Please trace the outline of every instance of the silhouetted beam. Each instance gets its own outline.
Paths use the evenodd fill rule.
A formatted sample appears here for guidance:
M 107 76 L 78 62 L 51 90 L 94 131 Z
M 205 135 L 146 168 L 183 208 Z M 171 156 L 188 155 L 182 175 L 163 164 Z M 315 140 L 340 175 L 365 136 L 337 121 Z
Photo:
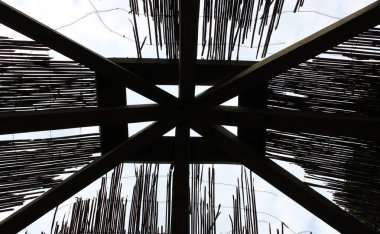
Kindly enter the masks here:
M 175 137 L 163 137 L 159 139 L 149 147 L 148 147 L 133 157 L 128 158 L 128 161 L 124 162 L 135 163 L 168 163 L 170 164 L 174 162 L 176 155 L 175 143 L 176 139 Z M 190 148 L 191 148 L 189 161 L 190 163 L 221 164 L 239 164 L 237 161 L 230 157 L 220 150 L 214 146 L 205 141 L 200 137 L 190 137 Z
M 136 106 L 105 108 L 85 108 L 69 109 L 53 110 L 29 111 L 6 113 L 0 113 L 0 134 L 7 134 L 25 132 L 48 130 L 92 126 L 96 126 L 104 124 L 121 123 L 129 123 L 158 120 L 166 115 L 166 110 L 156 105 L 138 105 Z
M 261 156 L 265 156 L 266 144 L 266 129 L 264 128 L 249 126 L 240 125 L 236 125 L 237 127 L 237 135 L 239 139 L 248 144 L 256 150 Z M 263 109 L 267 107 L 268 81 L 264 86 L 257 87 L 239 95 L 238 98 L 238 106 L 242 108 L 257 109 Z
M 134 73 L 138 74 L 144 79 L 157 85 L 177 85 L 179 81 L 179 60 L 154 59 L 117 58 L 108 58 L 112 61 Z M 257 62 L 251 61 L 227 61 L 205 60 L 196 60 L 195 75 L 193 78 L 194 85 L 214 85 L 241 72 Z
M 191 1 L 187 0 L 180 0 L 179 3 L 179 86 L 179 101 L 181 105 L 186 104 L 194 100 L 195 88 L 194 78 L 196 73 L 195 74 L 197 51 L 198 29 L 199 7 L 199 1 L 195 0 Z M 190 129 L 188 125 L 180 125 L 176 127 L 175 157 L 174 164 L 173 183 L 172 214 L 171 231 L 174 233 L 189 233 L 189 199 L 189 160 L 191 152 L 190 143 Z
M 189 160 L 191 151 L 190 144 L 190 128 L 184 125 L 176 126 L 175 151 L 173 180 L 172 208 L 171 226 L 172 233 L 189 233 L 189 168 Z
M 0 22 L 5 25 L 35 40 L 80 63 L 90 68 L 103 76 L 108 78 L 111 82 L 120 83 L 140 94 L 162 105 L 175 105 L 176 101 L 175 97 L 146 81 L 136 75 L 94 52 L 77 43 L 61 34 L 46 26 L 14 8 L 1 1 L 0 2 Z
M 0 223 L 0 233 L 16 233 L 21 230 L 34 221 L 78 192 L 83 188 L 102 176 L 114 167 L 140 152 L 151 144 L 161 136 L 172 128 L 175 127 L 176 123 L 170 119 L 166 118 L 151 125 L 144 130 L 133 136 L 108 153 L 98 158 L 91 163 L 69 177 L 58 185 L 44 193 L 40 196 L 14 213 L 9 216 Z
M 275 54 L 253 65 L 244 71 L 235 76 L 230 79 L 216 85 L 196 97 L 196 102 L 188 107 L 189 112 L 196 110 L 201 112 L 209 109 L 251 89 L 263 84 L 270 79 L 307 60 L 371 28 L 380 24 L 380 0 L 370 5 L 349 16 L 314 34 Z
M 257 152 L 241 141 L 234 135 L 222 127 L 218 126 L 210 127 L 194 126 L 194 130 L 201 134 L 207 140 L 240 162 L 248 168 L 292 199 L 341 233 L 372 233 L 367 226 L 363 224 L 344 211 L 332 202 L 315 191 L 291 174 L 268 158 L 258 156 Z
M 204 119 L 209 121 L 209 123 L 221 125 L 244 126 L 248 127 L 263 128 L 294 132 L 305 132 L 333 136 L 340 136 L 369 137 L 380 138 L 380 118 L 359 116 L 352 115 L 332 114 L 298 111 L 276 110 L 260 110 L 238 107 L 224 107 L 220 106 L 207 115 Z
M 96 77 L 96 94 L 97 98 L 98 106 L 102 108 L 123 107 L 127 105 L 127 101 L 126 88 L 120 85 L 113 82 L 109 82 L 105 77 L 97 74 Z M 106 153 L 114 148 L 128 138 L 128 124 L 124 122 L 113 122 L 115 123 L 101 124 L 99 127 L 101 150 L 102 154 Z
M 195 69 L 196 69 L 197 53 L 198 28 L 199 8 L 199 0 L 190 1 L 184 0 L 180 0 L 179 3 L 180 12 L 179 23 L 179 95 L 180 101 L 185 103 L 194 100 L 195 86 L 194 79 L 196 74 Z

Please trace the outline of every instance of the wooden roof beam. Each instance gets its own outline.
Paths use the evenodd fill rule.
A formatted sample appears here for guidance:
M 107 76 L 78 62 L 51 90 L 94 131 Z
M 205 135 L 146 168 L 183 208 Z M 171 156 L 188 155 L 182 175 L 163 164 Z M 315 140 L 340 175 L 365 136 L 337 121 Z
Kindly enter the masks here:
M 127 163 L 169 163 L 169 164 L 174 162 L 179 149 L 176 149 L 176 137 L 165 137 L 160 138 L 154 143 L 149 147 L 148 147 L 139 154 L 133 157 L 128 158 Z M 189 162 L 192 163 L 217 164 L 239 164 L 239 162 L 229 157 L 222 151 L 205 141 L 200 137 L 190 137 L 189 144 L 190 150 L 191 148 Z
M 195 0 L 191 1 L 187 0 L 180 0 L 179 3 L 179 81 L 179 100 L 181 105 L 189 103 L 194 100 L 195 90 L 195 83 L 197 50 L 198 30 L 199 8 L 200 0 Z M 175 154 L 173 180 L 173 200 L 172 204 L 173 209 L 172 216 L 172 223 L 171 233 L 189 233 L 189 202 L 190 198 L 189 185 L 189 161 L 191 153 L 190 142 L 190 128 L 187 124 L 176 126 Z
M 179 3 L 180 12 L 179 23 L 179 95 L 180 101 L 186 103 L 191 101 L 194 99 L 195 89 L 195 80 L 197 60 L 197 52 L 198 30 L 199 8 L 199 0 L 192 1 L 180 0 Z
M 364 137 L 380 138 L 380 122 L 379 118 L 371 117 L 342 114 L 333 114 L 312 112 L 281 110 L 263 110 L 238 107 L 219 106 L 205 117 L 203 121 L 209 121 L 210 124 L 238 126 L 272 129 L 284 131 L 297 132 L 304 132 L 332 136 L 341 136 Z
M 172 205 L 171 228 L 171 233 L 180 233 L 189 234 L 189 202 L 190 198 L 189 194 L 189 167 L 191 151 L 190 144 L 190 127 L 185 125 L 181 125 L 176 127 L 175 135 L 176 135 L 174 146 L 175 150 L 174 154 L 174 169 L 173 176 Z
M 144 80 L 139 76 L 112 62 L 108 59 L 94 52 L 72 40 L 30 17 L 14 8 L 1 1 L 0 2 L 0 23 L 1 23 L 9 27 L 38 42 L 43 44 L 72 59 L 77 62 L 82 64 L 90 68 L 105 77 L 111 82 L 119 83 L 140 94 L 154 101 L 159 104 L 167 106 L 175 106 L 177 102 L 175 97 L 159 88 L 153 84 Z
M 14 112 L 0 113 L 0 134 L 8 134 L 25 132 L 49 130 L 71 128 L 92 126 L 96 126 L 105 124 L 124 123 L 131 123 L 147 121 L 154 121 L 163 118 L 166 114 L 166 110 L 156 105 L 136 105 L 136 106 L 101 108 L 78 108 L 74 109 L 52 110 L 32 111 Z
M 179 60 L 154 59 L 117 58 L 108 58 L 113 62 L 133 72 L 138 74 L 146 80 L 158 85 L 177 85 L 179 81 Z M 214 85 L 241 72 L 257 62 L 251 61 L 227 61 L 205 60 L 196 60 L 195 75 L 192 79 L 195 85 Z

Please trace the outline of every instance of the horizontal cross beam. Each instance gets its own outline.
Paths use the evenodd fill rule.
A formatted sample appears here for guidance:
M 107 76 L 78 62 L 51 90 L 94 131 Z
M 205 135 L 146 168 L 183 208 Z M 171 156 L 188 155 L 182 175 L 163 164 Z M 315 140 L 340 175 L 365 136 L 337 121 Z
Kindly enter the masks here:
M 176 143 L 175 144 L 176 138 L 174 137 L 161 137 L 151 145 L 142 151 L 138 154 L 134 156 L 129 157 L 128 160 L 124 161 L 126 163 L 163 163 L 170 164 L 174 162 L 177 155 L 175 151 Z M 205 141 L 200 137 L 190 137 L 189 141 L 191 152 L 190 151 L 189 161 L 190 163 L 209 164 L 241 164 L 237 161 L 227 155 L 221 150 Z
M 219 106 L 212 111 L 201 120 L 212 124 L 251 127 L 294 132 L 305 132 L 333 136 L 341 136 L 366 137 L 380 138 L 380 119 L 375 117 L 358 116 L 343 114 L 332 114 L 313 112 L 278 110 L 263 110 L 238 107 Z
M 138 74 L 144 79 L 156 85 L 177 85 L 179 81 L 179 60 L 156 59 L 142 58 L 144 59 L 126 58 L 108 58 L 113 62 L 124 68 L 125 68 L 134 73 Z M 214 85 L 226 79 L 230 78 L 246 69 L 257 62 L 251 61 L 228 61 L 206 60 L 197 60 L 194 70 L 193 84 L 198 85 Z
M 105 108 L 83 108 L 69 109 L 53 110 L 31 111 L 0 113 L 0 134 L 8 134 L 24 132 L 38 131 L 58 129 L 92 126 L 96 126 L 105 124 L 122 123 L 130 123 L 159 120 L 167 114 L 167 111 L 163 108 L 156 105 L 138 105 L 134 106 Z

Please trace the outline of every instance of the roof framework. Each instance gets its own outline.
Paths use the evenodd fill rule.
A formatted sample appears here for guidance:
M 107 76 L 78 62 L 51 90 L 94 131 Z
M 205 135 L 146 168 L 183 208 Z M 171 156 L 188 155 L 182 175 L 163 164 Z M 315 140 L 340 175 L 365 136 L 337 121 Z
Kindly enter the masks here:
M 176 126 L 175 147 L 175 157 L 161 160 L 174 161 L 175 168 L 174 179 L 174 188 L 173 201 L 173 214 L 176 218 L 172 225 L 173 233 L 188 233 L 188 179 L 189 163 L 197 160 L 191 159 L 194 143 L 189 134 L 190 127 L 200 133 L 205 141 L 223 154 L 216 156 L 207 153 L 198 157 L 199 161 L 210 162 L 234 162 L 241 163 L 337 230 L 343 233 L 350 233 L 354 230 L 371 233 L 368 227 L 316 192 L 292 175 L 267 158 L 262 156 L 262 151 L 247 144 L 253 135 L 262 133 L 263 129 L 270 128 L 284 130 L 301 130 L 306 132 L 336 135 L 379 137 L 380 122 L 377 118 L 355 117 L 348 115 L 322 114 L 286 111 L 254 110 L 261 104 L 248 103 L 243 94 L 251 90 L 258 90 L 253 97 L 258 100 L 263 97 L 259 90 L 266 86 L 269 79 L 379 24 L 380 2 L 378 1 L 340 21 L 265 59 L 248 67 L 227 80 L 219 81 L 215 78 L 210 81 L 214 86 L 195 98 L 194 91 L 197 84 L 197 69 L 196 50 L 198 27 L 199 1 L 180 1 L 180 11 L 178 80 L 171 79 L 180 86 L 178 99 L 158 88 L 155 84 L 128 70 L 128 65 L 117 64 L 91 51 L 25 15 L 2 2 L 0 4 L 0 22 L 90 68 L 96 72 L 97 89 L 99 108 L 37 111 L 1 114 L 0 134 L 42 130 L 99 125 L 101 128 L 103 155 L 1 222 L 0 229 L 12 233 L 20 230 L 79 191 L 86 186 L 122 162 L 136 160 L 149 163 L 155 156 L 141 153 L 148 145 L 153 145 L 166 140 L 160 136 Z M 125 106 L 125 86 L 158 103 L 155 105 Z M 124 134 L 126 129 L 119 128 L 124 124 L 149 120 L 157 121 L 144 130 L 129 138 Z M 239 131 L 244 132 L 244 127 L 261 128 L 255 132 L 246 133 L 244 137 L 238 137 L 226 131 L 218 124 L 229 124 L 241 127 Z M 217 106 L 239 94 L 239 101 L 244 107 L 229 108 Z M 104 142 L 111 133 L 113 142 Z

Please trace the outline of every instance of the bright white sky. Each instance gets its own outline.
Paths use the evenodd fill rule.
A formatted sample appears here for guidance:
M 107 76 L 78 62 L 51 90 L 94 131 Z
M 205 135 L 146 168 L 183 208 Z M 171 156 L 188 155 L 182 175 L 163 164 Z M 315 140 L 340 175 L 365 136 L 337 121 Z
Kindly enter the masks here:
M 94 12 L 94 9 L 89 0 L 56 0 L 52 1 L 38 0 L 3 0 L 7 3 L 49 26 L 69 37 L 104 56 L 109 57 L 136 57 L 135 45 L 133 41 L 132 27 L 128 20 L 129 3 L 124 0 L 91 0 L 95 7 L 99 10 L 112 10 L 100 14 L 102 19 L 109 29 L 107 29 Z M 295 15 L 286 11 L 292 11 L 296 0 L 286 2 L 279 29 L 274 33 L 271 42 L 277 44 L 270 47 L 269 54 L 274 53 L 313 33 L 362 8 L 374 1 L 370 0 L 306 0 L 301 12 Z M 271 192 L 257 192 L 258 219 L 271 222 L 273 226 L 280 228 L 281 223 L 278 219 L 282 220 L 292 230 L 285 230 L 285 233 L 298 233 L 305 231 L 328 234 L 337 232 L 257 176 L 255 176 L 255 190 Z M 231 184 L 236 184 L 236 179 L 240 173 L 240 166 L 234 166 L 216 165 L 216 181 Z M 216 185 L 217 198 L 216 204 L 232 207 L 232 196 L 235 188 L 231 186 Z M 26 229 L 31 233 L 39 233 L 43 230 L 49 233 L 52 216 L 52 212 L 50 212 Z M 233 212 L 228 208 L 223 208 L 217 224 L 217 233 L 227 233 L 230 229 L 228 215 Z M 73 134 L 97 131 L 96 127 L 61 131 L 52 131 L 52 136 L 59 136 L 63 134 Z M 240 52 L 240 60 L 255 60 L 256 49 L 242 48 Z M 279 163 L 303 181 L 305 171 L 294 165 Z M 75 196 L 81 195 L 92 198 L 100 184 L 96 182 Z M 0 25 L 0 36 L 7 36 L 15 38 L 23 38 L 20 34 Z M 145 99 L 134 93 L 128 92 L 128 104 L 147 103 Z M 51 132 L 40 132 L 32 135 L 28 134 L 15 135 L 15 138 L 31 138 L 49 137 Z M 62 204 L 57 216 L 58 221 L 67 211 L 74 199 L 70 199 Z M 144 45 L 143 57 L 155 57 L 155 46 Z M 123 182 L 126 193 L 130 194 L 133 181 L 126 178 Z M 130 134 L 135 133 L 146 124 L 135 124 L 130 126 Z M 133 176 L 133 164 L 126 167 L 123 177 Z M 267 225 L 264 221 L 258 224 L 266 230 L 261 233 L 267 233 Z M 332 194 L 326 191 L 319 191 L 330 199 Z M 172 87 L 166 91 L 176 93 L 176 87 Z M 56 58 L 63 57 L 55 53 L 50 54 Z M 236 105 L 236 100 L 227 103 L 231 105 Z M 11 136 L 0 136 L 0 139 L 7 139 Z M 161 174 L 166 174 L 166 170 L 161 168 Z M 69 25 L 82 17 L 85 17 L 74 24 Z M 165 183 L 166 178 L 162 178 L 162 183 Z M 144 34 L 142 26 L 140 34 Z M 165 200 L 162 196 L 157 200 Z M 4 214 L 0 214 L 0 218 L 4 218 Z M 228 176 L 224 175 L 227 169 Z

